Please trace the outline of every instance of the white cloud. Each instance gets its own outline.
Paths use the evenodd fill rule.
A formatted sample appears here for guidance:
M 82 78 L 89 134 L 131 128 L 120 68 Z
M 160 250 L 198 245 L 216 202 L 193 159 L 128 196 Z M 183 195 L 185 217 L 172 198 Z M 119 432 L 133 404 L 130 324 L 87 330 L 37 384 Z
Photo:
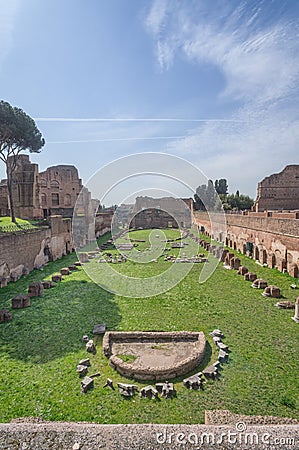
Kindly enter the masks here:
M 299 122 L 298 117 L 299 81 L 299 59 L 298 24 L 296 20 L 283 16 L 278 19 L 272 19 L 267 3 L 261 2 L 252 10 L 250 2 L 243 2 L 234 11 L 232 3 L 217 2 L 212 6 L 209 2 L 198 1 L 199 8 L 194 9 L 195 3 L 181 2 L 179 9 L 174 0 L 164 22 L 163 33 L 159 32 L 153 37 L 161 70 L 165 70 L 172 64 L 176 65 L 176 55 L 182 55 L 191 62 L 196 63 L 199 71 L 208 64 L 223 74 L 225 79 L 225 86 L 219 97 L 219 101 L 231 102 L 231 111 L 228 117 L 232 119 L 239 119 L 240 123 L 208 123 L 189 129 L 189 136 L 184 139 L 167 144 L 167 150 L 190 158 L 211 178 L 227 177 L 233 190 L 238 188 L 255 196 L 255 187 L 258 181 L 271 173 L 279 171 L 287 164 L 298 163 Z M 237 111 L 233 105 L 237 99 L 240 105 Z
M 13 43 L 13 36 L 15 24 L 15 20 L 20 4 L 20 0 L 0 0 L 0 70 L 4 61 L 12 47 Z
M 155 35 L 159 34 L 161 31 L 167 15 L 168 1 L 169 0 L 155 0 L 152 4 L 152 6 L 148 15 L 145 23 L 150 32 L 151 32 Z
M 266 101 L 286 94 L 298 79 L 299 70 L 298 47 L 298 25 L 295 20 L 286 22 L 282 21 L 266 26 L 252 26 L 261 12 L 259 8 L 248 17 L 244 15 L 244 3 L 234 11 L 226 10 L 221 14 L 211 13 L 212 7 L 207 19 L 206 14 L 200 15 L 200 11 L 194 15 L 192 8 L 188 8 L 188 3 L 182 2 L 182 8 L 178 7 L 175 1 L 170 3 L 166 12 L 166 2 L 160 9 L 160 15 L 154 14 L 155 21 L 152 16 L 152 10 L 157 11 L 157 5 L 163 3 L 155 1 L 146 22 L 152 24 L 149 28 L 153 35 L 156 54 L 161 69 L 167 70 L 174 61 L 177 54 L 181 53 L 191 61 L 196 61 L 199 65 L 212 64 L 225 75 L 227 86 L 224 94 L 248 100 L 255 96 Z M 223 21 L 223 13 L 227 15 Z

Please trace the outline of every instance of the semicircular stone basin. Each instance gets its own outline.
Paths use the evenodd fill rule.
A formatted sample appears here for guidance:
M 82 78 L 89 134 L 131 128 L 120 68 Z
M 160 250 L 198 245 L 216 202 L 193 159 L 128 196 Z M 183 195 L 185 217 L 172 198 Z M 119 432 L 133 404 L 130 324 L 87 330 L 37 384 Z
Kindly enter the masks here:
M 126 377 L 142 381 L 145 380 L 167 380 L 187 374 L 197 368 L 204 357 L 206 346 L 206 339 L 203 332 L 190 332 L 182 331 L 180 332 L 106 332 L 103 339 L 103 347 L 104 355 L 109 358 L 109 363 L 117 372 Z

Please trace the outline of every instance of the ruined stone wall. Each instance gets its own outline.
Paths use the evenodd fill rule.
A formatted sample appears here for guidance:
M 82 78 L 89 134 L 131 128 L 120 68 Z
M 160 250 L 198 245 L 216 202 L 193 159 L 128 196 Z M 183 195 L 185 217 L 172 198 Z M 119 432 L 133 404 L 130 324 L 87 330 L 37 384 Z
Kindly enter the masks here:
M 171 197 L 155 198 L 145 196 L 141 196 L 136 198 L 135 204 L 133 210 L 133 216 L 130 226 L 136 228 L 166 228 L 171 227 L 175 228 L 182 227 L 190 227 L 192 220 L 191 220 L 193 205 L 192 199 L 180 199 Z
M 195 222 L 199 227 L 203 227 L 206 233 L 230 247 L 256 259 L 270 267 L 277 267 L 280 271 L 287 270 L 293 276 L 298 276 L 297 272 L 299 264 L 299 220 L 274 217 L 270 217 L 266 214 L 263 216 L 228 214 L 226 216 L 226 231 L 223 226 L 223 222 L 218 214 L 210 214 L 211 221 L 207 213 L 199 212 L 195 212 Z
M 45 215 L 61 214 L 65 217 L 72 217 L 73 213 L 73 209 L 76 203 L 79 194 L 83 186 L 78 174 L 78 170 L 72 165 L 56 165 L 58 166 L 48 167 L 46 171 L 39 173 L 41 198 L 41 205 Z
M 111 231 L 111 225 L 113 217 L 114 211 L 112 211 L 105 213 L 105 212 L 97 214 L 95 220 L 95 236 L 98 237 L 110 231 Z
M 292 210 L 299 209 L 299 165 L 289 165 L 281 172 L 267 177 L 258 184 L 258 193 L 254 208 L 256 211 L 273 210 L 281 209 L 288 210 Z
M 6 278 L 7 282 L 11 281 L 13 273 L 15 276 L 15 280 L 24 274 L 28 273 L 35 268 L 40 268 L 49 261 L 53 261 L 60 258 L 68 253 L 72 252 L 74 247 L 71 232 L 71 220 L 67 219 L 63 220 L 61 216 L 51 217 L 51 227 L 42 229 L 32 230 L 26 232 L 6 233 L 0 234 L 0 277 Z
M 0 236 L 0 276 L 5 277 L 9 277 L 10 272 L 19 266 L 23 266 L 24 272 L 33 270 L 36 256 L 40 251 L 42 241 L 51 238 L 51 229 L 44 229 L 41 230 L 23 233 L 5 233 Z
M 158 381 L 172 379 L 183 375 L 196 369 L 204 358 L 206 346 L 206 339 L 203 332 L 186 332 L 182 331 L 180 332 L 106 332 L 103 339 L 103 352 L 109 359 L 110 366 L 123 376 L 138 380 L 147 381 L 154 380 Z M 112 347 L 113 343 L 130 342 L 170 342 L 190 341 L 191 353 L 182 360 L 172 364 L 159 368 L 146 367 L 129 364 L 124 361 L 116 355 L 112 354 Z
M 0 183 L 0 216 L 8 216 L 9 214 L 8 200 L 7 189 L 7 185 L 6 180 L 1 180 Z
M 16 164 L 16 166 L 13 172 L 13 179 L 12 192 L 16 217 L 19 217 L 25 219 L 40 218 L 42 217 L 42 213 L 40 209 L 40 201 L 39 180 L 38 165 L 31 163 L 28 155 L 19 155 Z M 8 166 L 14 163 L 13 157 L 8 158 Z

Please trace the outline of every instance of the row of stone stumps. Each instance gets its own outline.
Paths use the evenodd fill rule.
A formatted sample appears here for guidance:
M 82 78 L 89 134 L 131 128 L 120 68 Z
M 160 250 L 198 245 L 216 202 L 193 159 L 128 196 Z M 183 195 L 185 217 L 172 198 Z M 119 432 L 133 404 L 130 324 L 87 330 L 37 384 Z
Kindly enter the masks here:
M 265 297 L 277 298 L 277 299 L 281 297 L 281 293 L 280 288 L 274 285 L 268 285 L 266 280 L 257 277 L 257 274 L 250 272 L 247 267 L 241 265 L 241 260 L 228 250 L 221 246 L 212 245 L 204 240 L 191 235 L 189 236 L 222 262 L 225 268 L 238 271 L 238 274 L 243 276 L 245 281 L 249 281 L 252 282 L 251 287 L 257 289 L 263 289 L 262 295 Z M 291 318 L 297 323 L 299 323 L 299 296 L 294 303 L 287 300 L 277 302 L 275 306 L 281 309 L 295 309 L 294 316 Z M 296 284 L 292 284 L 291 287 L 295 289 L 297 288 Z
M 31 298 L 36 297 L 44 297 L 44 289 L 49 289 L 55 287 L 56 283 L 61 282 L 63 278 L 62 277 L 66 275 L 70 275 L 72 271 L 77 270 L 81 264 L 79 261 L 68 267 L 62 268 L 59 273 L 53 274 L 51 280 L 47 280 L 39 281 L 34 282 L 29 285 L 27 294 L 20 294 L 12 298 L 11 303 L 11 309 L 21 309 L 29 307 Z M 0 310 L 0 323 L 8 322 L 12 320 L 12 313 L 7 309 L 3 310 Z

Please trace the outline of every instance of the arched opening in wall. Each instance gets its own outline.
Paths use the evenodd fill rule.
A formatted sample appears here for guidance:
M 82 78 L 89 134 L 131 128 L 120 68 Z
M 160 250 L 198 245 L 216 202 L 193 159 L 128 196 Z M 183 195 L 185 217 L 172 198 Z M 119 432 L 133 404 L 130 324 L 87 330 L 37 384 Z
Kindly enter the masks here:
M 64 205 L 70 207 L 71 205 L 71 196 L 70 194 L 66 194 L 64 200 Z
M 221 231 L 219 234 L 219 242 L 223 242 L 223 234 Z
M 233 248 L 232 247 L 233 245 L 233 241 L 231 240 L 229 240 L 229 247 Z
M 242 252 L 245 256 L 246 252 L 246 245 L 244 242 Z
M 267 253 L 265 249 L 263 250 L 262 251 L 262 261 L 260 261 L 264 264 L 268 263 L 267 262 Z
M 271 268 L 275 268 L 276 266 L 276 257 L 274 253 L 271 255 L 270 262 L 270 266 Z
M 50 248 L 49 245 L 46 245 L 44 248 L 44 255 L 48 257 L 48 261 L 51 261 L 49 262 L 53 261 L 53 256 Z
M 254 249 L 254 258 L 255 260 L 259 260 L 259 250 L 257 246 L 255 246 Z
M 228 238 L 225 238 L 225 245 L 228 246 Z
M 71 246 L 70 241 L 66 241 L 66 254 L 72 253 L 71 252 Z
M 47 181 L 45 179 L 41 179 L 40 182 L 40 186 L 43 187 L 47 187 Z
M 59 189 L 59 185 L 58 181 L 54 180 L 52 180 L 50 184 L 51 188 L 55 189 Z
M 237 245 L 235 241 L 233 243 L 233 249 L 236 250 L 237 250 Z
M 253 247 L 254 247 L 252 242 L 246 242 L 246 254 L 248 254 L 248 256 L 253 256 Z
M 286 259 L 288 264 L 292 264 L 293 262 L 293 255 L 291 253 L 287 252 Z

